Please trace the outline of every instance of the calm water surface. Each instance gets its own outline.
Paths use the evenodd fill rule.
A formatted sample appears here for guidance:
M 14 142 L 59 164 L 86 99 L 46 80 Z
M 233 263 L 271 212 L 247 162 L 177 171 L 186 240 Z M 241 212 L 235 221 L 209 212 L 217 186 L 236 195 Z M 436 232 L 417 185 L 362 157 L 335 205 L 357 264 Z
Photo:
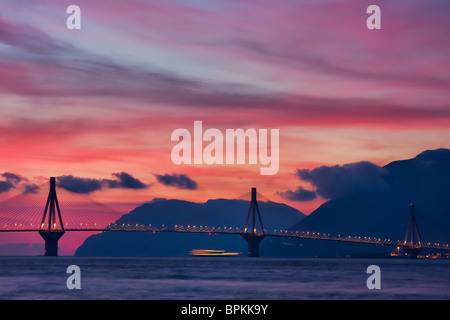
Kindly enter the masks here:
M 272 299 L 276 300 L 299 299 L 450 299 L 450 260 L 346 259 L 291 259 L 241 258 L 92 258 L 64 257 L 0 257 L 0 299 L 173 299 L 177 300 L 192 299 Z M 67 277 L 66 270 L 69 265 L 78 265 L 81 270 L 81 290 L 68 290 L 66 284 Z M 369 290 L 366 285 L 368 265 L 378 265 L 381 269 L 381 290 Z

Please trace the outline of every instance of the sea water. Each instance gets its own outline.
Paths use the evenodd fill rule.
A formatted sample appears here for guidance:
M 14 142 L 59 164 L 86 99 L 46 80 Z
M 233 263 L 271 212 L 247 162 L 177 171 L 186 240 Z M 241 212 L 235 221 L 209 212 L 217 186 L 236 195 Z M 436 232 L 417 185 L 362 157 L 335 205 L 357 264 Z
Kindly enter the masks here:
M 450 299 L 450 260 L 366 259 L 293 259 L 249 258 L 232 257 L 228 258 L 205 258 L 195 257 L 173 258 L 91 258 L 69 257 L 0 257 L 0 299 L 112 299 L 229 300 L 246 300 L 263 299 L 267 300 L 330 299 Z M 371 265 L 377 265 L 380 269 L 381 289 L 369 290 L 366 283 L 369 276 L 366 269 Z M 66 272 L 70 264 L 80 267 L 80 289 L 70 290 L 66 283 L 71 274 Z

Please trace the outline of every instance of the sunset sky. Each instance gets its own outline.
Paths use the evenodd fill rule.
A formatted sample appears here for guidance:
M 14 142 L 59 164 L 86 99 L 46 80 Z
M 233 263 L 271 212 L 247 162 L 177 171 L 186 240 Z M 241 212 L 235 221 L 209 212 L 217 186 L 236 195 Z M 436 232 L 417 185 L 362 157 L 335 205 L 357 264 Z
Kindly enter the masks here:
M 424 150 L 450 147 L 450 4 L 448 0 L 347 1 L 319 0 L 270 0 L 60 1 L 24 1 L 2 0 L 0 8 L 0 173 L 15 173 L 21 181 L 4 174 L 0 178 L 0 198 L 5 199 L 31 186 L 44 184 L 51 175 L 89 189 L 76 189 L 97 201 L 107 203 L 140 203 L 158 197 L 175 198 L 202 202 L 212 198 L 233 198 L 249 191 L 252 185 L 273 201 L 283 201 L 308 214 L 327 199 L 320 197 L 302 201 L 290 201 L 285 195 L 288 190 L 314 191 L 314 186 L 298 177 L 297 170 L 367 161 L 382 166 L 393 160 L 412 158 Z M 173 165 L 170 156 L 172 148 L 171 133 L 179 127 L 193 131 L 193 120 L 202 120 L 204 128 L 231 129 L 280 129 L 280 171 L 274 176 L 260 176 L 260 165 Z M 68 30 L 66 7 L 75 3 L 81 7 L 81 30 Z M 368 30 L 366 8 L 377 3 L 381 9 L 381 30 Z

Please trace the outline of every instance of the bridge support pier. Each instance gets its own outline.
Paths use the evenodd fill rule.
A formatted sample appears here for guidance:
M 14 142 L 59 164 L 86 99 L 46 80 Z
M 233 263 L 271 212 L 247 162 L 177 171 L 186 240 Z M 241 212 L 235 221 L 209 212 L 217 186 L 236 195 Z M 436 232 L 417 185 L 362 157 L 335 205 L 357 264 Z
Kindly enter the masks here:
M 417 258 L 418 254 L 422 251 L 422 245 L 421 236 L 417 224 L 415 214 L 415 206 L 411 202 L 410 207 L 410 215 L 406 232 L 404 237 L 403 246 L 403 250 L 407 256 L 413 258 Z
M 264 236 L 265 235 L 257 235 L 249 233 L 243 233 L 242 236 L 247 242 L 248 244 L 248 257 L 259 257 L 259 243 L 263 240 Z
M 62 237 L 65 232 L 63 231 L 55 231 L 51 232 L 45 231 L 38 231 L 41 236 L 45 241 L 45 256 L 58 256 L 58 240 Z
M 58 256 L 58 240 L 62 237 L 65 232 L 63 224 L 59 205 L 56 193 L 56 178 L 51 176 L 50 181 L 50 188 L 48 197 L 43 216 L 41 223 L 41 227 L 39 233 L 45 241 L 45 256 Z M 45 226 L 46 217 L 48 217 L 47 225 L 46 229 Z
M 248 242 L 248 257 L 259 257 L 259 244 L 265 236 L 261 217 L 259 209 L 256 198 L 257 196 L 256 188 L 251 188 L 251 200 L 249 209 L 245 224 L 244 232 L 240 235 Z M 259 221 L 259 226 L 257 225 Z

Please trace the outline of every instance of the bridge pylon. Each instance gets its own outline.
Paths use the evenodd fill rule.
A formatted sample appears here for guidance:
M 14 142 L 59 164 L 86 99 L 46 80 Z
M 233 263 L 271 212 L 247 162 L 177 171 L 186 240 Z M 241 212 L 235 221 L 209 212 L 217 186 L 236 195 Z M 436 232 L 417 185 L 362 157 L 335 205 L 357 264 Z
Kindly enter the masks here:
M 404 251 L 407 255 L 411 257 L 415 257 L 419 254 L 423 247 L 422 242 L 415 215 L 415 206 L 411 202 L 410 207 L 410 215 L 407 227 L 402 246 Z
M 251 193 L 251 200 L 249 209 L 245 224 L 244 232 L 240 235 L 248 242 L 248 257 L 259 257 L 259 243 L 264 239 L 265 235 L 264 229 L 260 214 L 259 208 L 257 203 L 256 194 L 256 188 L 252 188 Z M 249 229 L 249 227 L 250 217 L 251 219 L 251 224 Z
M 63 236 L 65 232 L 63 224 L 59 205 L 56 193 L 56 178 L 51 176 L 50 181 L 50 188 L 48 197 L 40 226 L 39 234 L 45 241 L 45 256 L 58 256 L 58 240 Z M 47 225 L 45 228 L 46 217 L 47 219 Z

